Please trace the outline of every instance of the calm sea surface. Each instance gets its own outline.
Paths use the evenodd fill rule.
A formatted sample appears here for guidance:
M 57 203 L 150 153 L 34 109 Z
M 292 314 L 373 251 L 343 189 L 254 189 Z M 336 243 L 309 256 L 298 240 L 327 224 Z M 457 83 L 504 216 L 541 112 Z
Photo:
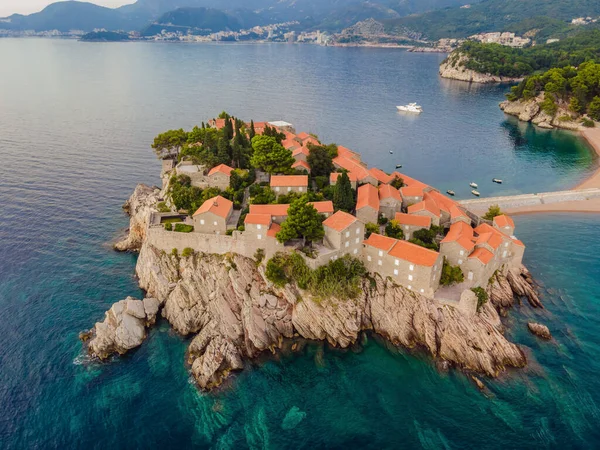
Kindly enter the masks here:
M 323 141 L 340 143 L 361 152 L 368 162 L 389 171 L 401 162 L 405 173 L 464 197 L 469 195 L 468 181 L 478 181 L 483 196 L 571 188 L 598 164 L 584 144 L 572 133 L 540 131 L 505 117 L 497 108 L 506 87 L 474 86 L 438 79 L 437 67 L 443 56 L 378 49 L 342 49 L 286 45 L 87 44 L 69 41 L 0 39 L 0 448 L 308 448 L 591 448 L 600 446 L 600 242 L 597 238 L 599 216 L 528 216 L 517 218 L 517 234 L 527 244 L 526 263 L 544 287 L 545 311 L 533 313 L 528 306 L 517 307 L 507 320 L 509 337 L 524 346 L 531 362 L 528 368 L 487 383 L 490 392 L 484 397 L 460 372 L 438 373 L 427 356 L 391 349 L 371 335 L 354 351 L 341 351 L 314 344 L 300 353 L 256 362 L 219 392 L 201 395 L 193 384 L 183 363 L 187 343 L 162 321 L 139 350 L 110 364 L 87 363 L 76 335 L 102 318 L 106 308 L 128 295 L 142 296 L 134 277 L 135 255 L 114 253 L 108 244 L 128 222 L 119 209 L 137 182 L 158 183 L 159 165 L 148 146 L 155 134 L 171 127 L 189 128 L 224 110 L 244 118 L 291 121 L 300 130 L 316 132 Z M 548 324 L 556 339 L 545 344 L 532 337 L 524 326 L 531 317 Z M 394 106 L 413 101 L 421 103 L 426 111 L 419 118 L 398 114 Z M 505 180 L 503 186 L 490 183 L 493 176 Z

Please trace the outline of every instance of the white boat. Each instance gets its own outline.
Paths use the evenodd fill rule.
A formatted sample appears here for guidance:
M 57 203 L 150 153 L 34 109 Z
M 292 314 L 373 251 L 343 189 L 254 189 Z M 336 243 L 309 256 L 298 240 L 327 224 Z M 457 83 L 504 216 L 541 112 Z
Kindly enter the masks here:
M 494 177 L 493 182 L 498 184 L 502 184 L 503 181 L 500 179 L 495 178 Z
M 468 185 L 473 188 L 478 188 L 478 184 L 474 183 L 476 182 L 472 182 Z
M 471 193 L 476 196 L 479 197 L 480 195 L 480 193 L 476 190 L 472 190 Z
M 455 192 L 452 190 L 447 190 L 447 194 L 449 194 L 451 196 L 455 196 Z
M 397 107 L 398 110 L 404 112 L 408 112 L 412 113 L 419 114 L 423 112 L 423 110 L 421 106 L 416 104 L 417 103 L 409 103 L 408 105 L 398 106 Z

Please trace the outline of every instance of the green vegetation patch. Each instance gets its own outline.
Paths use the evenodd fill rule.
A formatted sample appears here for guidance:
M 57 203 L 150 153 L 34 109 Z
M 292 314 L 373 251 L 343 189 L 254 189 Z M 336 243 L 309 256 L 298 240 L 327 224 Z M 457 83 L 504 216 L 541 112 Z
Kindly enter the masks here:
M 464 281 L 464 274 L 459 266 L 452 266 L 445 257 L 444 260 L 440 282 L 440 284 L 444 286 L 449 286 L 455 284 L 460 283 Z
M 177 223 L 176 225 L 175 223 L 174 231 L 176 232 L 189 233 L 194 231 L 194 227 L 193 226 L 181 223 Z
M 483 288 L 479 287 L 476 287 L 471 289 L 476 295 L 478 300 L 477 305 L 477 312 L 479 312 L 481 307 L 486 303 L 487 303 L 489 297 L 488 294 Z
M 314 270 L 309 268 L 301 255 L 296 252 L 289 254 L 278 253 L 267 262 L 266 275 L 269 280 L 278 287 L 282 287 L 289 283 L 294 283 L 300 288 L 309 292 L 315 299 L 320 300 L 334 297 L 341 300 L 357 298 L 361 291 L 361 278 L 366 275 L 366 270 L 361 261 L 348 255 L 331 262 Z

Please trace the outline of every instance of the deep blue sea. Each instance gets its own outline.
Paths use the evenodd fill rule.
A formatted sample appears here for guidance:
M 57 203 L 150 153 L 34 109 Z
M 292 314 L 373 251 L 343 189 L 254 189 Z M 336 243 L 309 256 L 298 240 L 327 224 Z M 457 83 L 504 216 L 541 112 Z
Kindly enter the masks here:
M 427 355 L 392 348 L 370 335 L 354 349 L 340 351 L 321 344 L 308 344 L 302 352 L 257 360 L 216 393 L 202 394 L 193 385 L 183 359 L 188 344 L 162 320 L 139 350 L 106 364 L 89 363 L 76 336 L 99 320 L 110 305 L 128 295 L 142 296 L 134 277 L 135 255 L 114 253 L 109 244 L 128 223 L 120 207 L 138 182 L 158 183 L 159 163 L 148 146 L 156 133 L 172 127 L 190 127 L 225 110 L 244 118 L 291 121 L 300 130 L 315 131 L 323 141 L 339 143 L 360 151 L 368 162 L 388 170 L 402 162 L 405 173 L 444 189 L 453 188 L 459 197 L 468 195 L 468 181 L 478 181 L 482 195 L 570 188 L 598 166 L 586 145 L 571 133 L 542 131 L 505 117 L 497 107 L 507 87 L 470 85 L 438 79 L 437 67 L 443 56 L 384 49 L 343 49 L 293 45 L 84 44 L 72 41 L 28 39 L 2 39 L 0 47 L 0 448 L 311 448 L 472 448 L 600 448 L 600 264 L 599 215 L 537 215 L 517 217 L 517 234 L 527 245 L 525 261 L 543 287 L 544 311 L 534 311 L 526 305 L 516 307 L 506 321 L 509 337 L 523 346 L 531 364 L 524 370 L 511 371 L 497 380 L 484 380 L 489 389 L 484 396 L 461 372 L 440 373 Z M 526 321 L 533 319 L 547 324 L 556 338 L 548 344 L 527 333 Z M 421 103 L 426 112 L 418 118 L 398 114 L 394 106 L 413 101 Z M 492 177 L 504 178 L 504 185 L 491 184 Z

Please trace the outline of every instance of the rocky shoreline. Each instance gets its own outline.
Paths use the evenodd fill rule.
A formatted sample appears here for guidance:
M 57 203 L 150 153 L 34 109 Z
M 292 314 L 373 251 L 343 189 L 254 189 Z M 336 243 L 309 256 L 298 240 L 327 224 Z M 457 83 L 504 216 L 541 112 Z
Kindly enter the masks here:
M 288 285 L 282 289 L 275 288 L 266 278 L 263 266 L 251 259 L 233 254 L 223 256 L 198 253 L 185 257 L 168 254 L 157 249 L 144 240 L 150 214 L 161 196 L 158 188 L 139 185 L 124 207 L 131 217 L 129 236 L 114 247 L 120 250 L 140 250 L 136 271 L 140 286 L 147 294 L 143 301 L 129 298 L 116 303 L 107 313 L 105 320 L 81 336 L 93 356 L 104 359 L 114 354 L 121 354 L 141 344 L 159 312 L 180 335 L 192 337 L 186 357 L 192 373 L 201 389 L 211 389 L 219 385 L 234 371 L 243 369 L 245 361 L 266 351 L 275 352 L 292 339 L 326 340 L 332 346 L 346 348 L 358 342 L 363 332 L 371 330 L 397 346 L 422 349 L 441 363 L 495 378 L 508 367 L 524 367 L 527 361 L 523 351 L 504 337 L 499 312 L 504 313 L 518 297 L 527 297 L 532 306 L 542 306 L 526 268 L 509 272 L 506 277 L 498 274 L 488 288 L 490 301 L 482 305 L 478 312 L 469 314 L 457 308 L 439 303 L 378 277 L 363 280 L 362 294 L 356 299 L 336 299 L 316 300 L 296 286 Z
M 568 104 L 564 103 L 559 103 L 556 113 L 552 115 L 545 112 L 541 106 L 544 100 L 544 93 L 542 92 L 539 96 L 525 101 L 520 100 L 512 101 L 507 100 L 500 103 L 500 109 L 507 114 L 515 116 L 524 122 L 530 122 L 542 128 L 549 129 L 563 129 L 573 131 L 582 131 L 584 128 L 580 123 L 581 118 L 574 117 L 572 112 L 568 108 Z
M 477 72 L 466 68 L 464 64 L 468 61 L 468 57 L 460 53 L 453 52 L 449 56 L 440 66 L 439 71 L 440 76 L 444 78 L 474 83 L 488 84 L 493 83 L 514 83 L 522 81 L 523 78 L 516 78 L 499 76 Z

